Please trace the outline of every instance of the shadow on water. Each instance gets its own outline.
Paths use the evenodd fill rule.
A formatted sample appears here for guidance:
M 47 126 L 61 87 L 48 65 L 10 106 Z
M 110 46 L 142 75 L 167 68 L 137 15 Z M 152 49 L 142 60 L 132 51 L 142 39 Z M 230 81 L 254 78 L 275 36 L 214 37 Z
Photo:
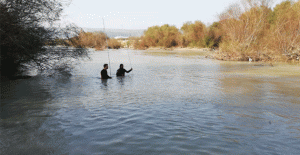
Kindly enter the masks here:
M 114 78 L 116 78 L 118 83 L 121 87 L 126 86 L 126 87 L 132 84 L 134 77 L 134 75 L 126 75 L 124 76 L 118 76 Z M 130 72 L 129 74 L 131 74 Z
M 1 81 L 1 106 L 0 121 L 1 139 L 0 137 L 1 145 L 0 154 L 18 154 L 22 151 L 22 154 L 38 154 L 61 153 L 67 145 L 61 142 L 63 141 L 58 142 L 56 137 L 63 134 L 63 131 L 49 131 L 45 125 L 45 124 L 56 126 L 55 122 L 48 121 L 48 118 L 55 116 L 57 109 L 53 106 L 49 106 L 50 103 L 58 97 L 58 93 L 54 90 L 59 87 L 63 88 L 67 86 L 70 81 L 71 76 L 58 73 L 50 77 L 40 75 L 25 79 L 18 79 Z

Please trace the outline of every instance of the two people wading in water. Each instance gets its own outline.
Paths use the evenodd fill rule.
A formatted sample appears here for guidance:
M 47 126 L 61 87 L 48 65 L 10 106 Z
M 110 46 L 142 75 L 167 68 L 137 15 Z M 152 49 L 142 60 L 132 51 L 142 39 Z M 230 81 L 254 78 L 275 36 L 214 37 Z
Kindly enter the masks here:
M 127 71 L 127 70 L 122 67 L 124 67 L 123 64 L 120 64 L 120 67 L 117 71 L 116 76 L 125 76 L 125 73 L 128 73 L 132 71 L 132 67 L 131 69 Z M 113 77 L 108 76 L 107 72 L 108 66 L 108 64 L 104 64 L 104 67 L 101 72 L 101 79 L 109 79 Z

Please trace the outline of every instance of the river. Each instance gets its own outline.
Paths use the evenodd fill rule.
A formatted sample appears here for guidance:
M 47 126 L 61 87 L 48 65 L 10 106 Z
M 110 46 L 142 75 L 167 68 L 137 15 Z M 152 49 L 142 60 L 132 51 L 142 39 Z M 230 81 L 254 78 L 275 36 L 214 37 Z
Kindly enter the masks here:
M 7 81 L 1 81 L 1 101 L 0 154 L 116 154 L 298 154 L 300 150 L 300 87 L 299 76 L 254 75 L 236 71 L 245 71 L 257 66 L 247 63 L 226 63 L 201 57 L 196 57 L 169 55 L 159 56 L 146 54 L 140 51 L 122 49 L 109 51 L 112 79 L 100 80 L 100 73 L 104 63 L 108 63 L 108 51 L 90 51 L 91 60 L 83 60 L 73 68 L 70 75 L 58 73 L 51 76 L 38 75 L 28 79 L 22 79 Z M 125 69 L 133 68 L 132 72 L 121 78 L 114 76 L 121 62 Z M 300 70 L 299 65 L 295 68 Z M 270 66 L 262 66 L 266 68 Z

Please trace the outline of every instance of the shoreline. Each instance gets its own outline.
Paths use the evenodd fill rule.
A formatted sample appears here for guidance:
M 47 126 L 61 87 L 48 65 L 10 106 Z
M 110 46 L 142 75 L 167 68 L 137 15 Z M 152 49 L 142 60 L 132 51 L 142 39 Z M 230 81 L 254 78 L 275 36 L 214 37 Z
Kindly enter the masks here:
M 199 56 L 205 56 L 205 58 L 213 59 L 223 61 L 232 61 L 249 62 L 253 62 L 272 63 L 277 62 L 296 63 L 300 63 L 300 55 L 296 53 L 293 53 L 289 55 L 273 55 L 271 56 L 263 54 L 259 56 L 252 56 L 254 57 L 246 56 L 239 56 L 231 54 L 228 54 L 222 53 L 218 50 L 207 48 L 195 48 L 187 47 L 183 48 L 179 47 L 173 48 L 153 47 L 151 47 L 146 49 L 143 51 L 160 52 L 165 52 L 171 51 L 169 52 L 185 53 L 185 55 L 189 55 L 190 52 L 192 56 L 197 54 L 195 53 L 199 53 Z M 130 48 L 134 51 L 135 49 Z

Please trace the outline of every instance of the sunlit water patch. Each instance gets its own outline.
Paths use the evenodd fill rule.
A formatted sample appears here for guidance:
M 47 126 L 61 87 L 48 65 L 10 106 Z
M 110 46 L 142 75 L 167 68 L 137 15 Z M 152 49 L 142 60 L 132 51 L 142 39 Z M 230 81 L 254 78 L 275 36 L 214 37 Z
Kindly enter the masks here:
M 59 74 L 50 77 L 36 76 L 29 79 L 23 79 L 1 82 L 1 125 L 0 154 L 297 154 L 300 150 L 299 146 L 300 130 L 300 92 L 299 77 L 291 76 L 253 76 L 246 74 L 227 74 L 236 68 L 251 69 L 252 65 L 225 65 L 218 61 L 201 58 L 182 57 L 174 55 L 157 56 L 145 54 L 139 51 L 125 50 L 109 50 L 111 71 L 112 79 L 100 80 L 100 73 L 104 63 L 109 63 L 107 51 L 91 51 L 90 55 L 92 59 L 83 61 L 76 65 L 70 76 Z M 114 76 L 121 62 L 127 70 L 133 67 L 133 71 L 122 78 Z

